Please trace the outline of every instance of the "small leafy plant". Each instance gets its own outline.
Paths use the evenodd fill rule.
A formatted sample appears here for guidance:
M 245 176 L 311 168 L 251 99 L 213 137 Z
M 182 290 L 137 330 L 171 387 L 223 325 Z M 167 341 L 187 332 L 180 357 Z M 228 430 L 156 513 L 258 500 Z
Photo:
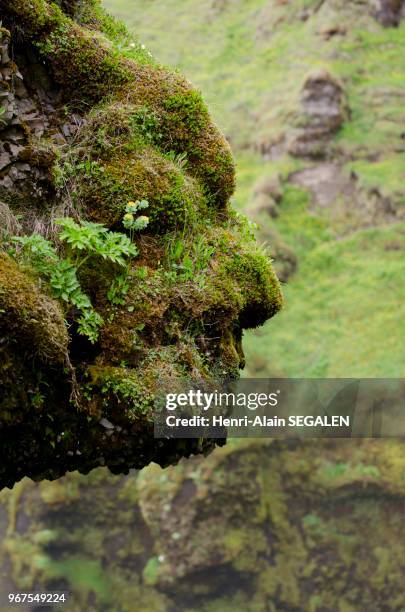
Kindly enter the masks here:
M 145 215 L 135 216 L 141 210 L 148 208 L 149 204 L 147 200 L 138 200 L 135 202 L 131 201 L 126 205 L 125 212 L 123 219 L 123 225 L 130 233 L 131 240 L 133 240 L 136 232 L 144 229 L 148 226 L 149 222 L 149 218 Z
M 203 237 L 201 236 L 194 240 L 192 244 L 187 244 L 183 239 L 179 238 L 170 243 L 168 249 L 169 262 L 172 269 L 170 273 L 173 280 L 194 281 L 200 286 L 204 287 L 204 277 L 210 261 L 215 253 L 215 247 L 206 243 Z
M 139 211 L 147 208 L 149 204 L 147 200 L 139 200 L 135 202 L 131 201 L 126 205 L 123 220 L 123 226 L 129 231 L 131 241 L 134 240 L 136 232 L 143 230 L 149 225 L 149 218 L 144 215 L 136 216 Z M 115 278 L 108 292 L 107 297 L 112 304 L 117 305 L 125 305 L 125 297 L 129 289 L 129 267 L 127 264 L 122 273 Z
M 167 158 L 174 163 L 181 169 L 182 169 L 186 168 L 188 163 L 187 152 L 180 153 L 176 153 L 176 152 L 171 150 L 166 153 L 166 158 Z
M 39 273 L 49 284 L 55 297 L 78 309 L 80 315 L 77 321 L 79 333 L 88 337 L 93 344 L 98 338 L 99 329 L 103 322 L 102 318 L 94 309 L 89 298 L 82 290 L 78 276 L 78 272 L 90 257 L 100 257 L 122 267 L 126 267 L 129 258 L 138 255 L 138 250 L 127 235 L 110 231 L 101 224 L 83 221 L 79 223 L 69 217 L 56 220 L 57 225 L 62 228 L 59 237 L 65 248 L 65 257 L 61 259 L 54 245 L 39 234 L 34 234 L 30 236 L 14 237 L 13 242 L 20 245 L 19 256 L 36 269 Z
M 3 114 L 4 116 L 6 109 L 4 107 L 0 106 L 0 125 L 7 123 L 2 119 L 1 118 Z
M 139 132 L 147 141 L 154 142 L 161 140 L 162 135 L 159 130 L 159 120 L 156 114 L 152 112 L 147 107 L 140 107 L 133 114 L 131 118 L 131 122 L 133 130 Z

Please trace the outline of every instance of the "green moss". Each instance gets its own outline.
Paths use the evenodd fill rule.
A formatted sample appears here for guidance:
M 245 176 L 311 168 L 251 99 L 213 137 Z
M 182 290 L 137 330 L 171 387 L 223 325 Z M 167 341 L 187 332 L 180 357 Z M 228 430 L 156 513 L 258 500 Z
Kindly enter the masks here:
M 70 84 L 74 83 L 74 99 L 93 104 L 109 96 L 118 96 L 120 100 L 133 103 L 157 113 L 160 119 L 163 138 L 162 147 L 180 153 L 187 152 L 190 165 L 190 172 L 202 181 L 214 204 L 224 207 L 234 188 L 234 170 L 232 158 L 227 143 L 212 123 L 199 93 L 195 92 L 184 79 L 164 69 L 136 61 L 124 59 L 118 51 L 110 48 L 100 37 L 73 22 L 56 6 L 38 0 L 33 11 L 19 4 L 7 6 L 10 13 L 16 15 L 24 23 L 26 35 L 30 36 L 42 59 L 51 67 L 54 78 L 64 91 L 67 98 L 71 97 L 73 90 Z
M 164 108 L 173 114 L 179 124 L 184 126 L 184 130 L 190 132 L 196 137 L 202 129 L 209 121 L 209 117 L 207 109 L 199 92 L 192 90 L 185 90 L 184 92 L 174 93 L 166 97 L 164 101 Z M 187 134 L 184 134 L 184 138 L 187 138 Z
M 94 397 L 98 399 L 101 398 L 101 404 L 98 409 L 107 414 L 113 414 L 117 411 L 130 420 L 136 421 L 140 419 L 151 417 L 153 407 L 154 397 L 151 392 L 153 383 L 150 377 L 140 376 L 138 372 L 124 368 L 113 367 L 109 366 L 90 366 L 89 371 L 91 379 L 86 388 L 86 393 L 90 400 Z
M 136 153 L 111 158 L 108 163 L 95 163 L 78 172 L 74 180 L 78 187 L 78 194 L 91 218 L 110 226 L 120 223 L 124 214 L 125 205 L 130 201 L 145 199 L 150 203 L 146 213 L 150 221 L 148 230 L 154 232 L 166 231 L 176 227 L 183 228 L 186 222 L 192 225 L 197 216 L 206 214 L 206 201 L 197 182 L 187 176 L 175 165 L 151 147 L 147 147 Z
M 265 321 L 273 316 L 280 310 L 282 303 L 282 297 L 279 282 L 272 268 L 268 255 L 260 252 L 254 253 L 247 251 L 248 252 L 238 254 L 224 267 L 231 280 L 239 282 L 244 299 L 244 306 L 242 311 L 239 316 L 242 328 L 250 328 L 262 325 Z
M 83 604 L 86 600 L 89 593 L 97 594 L 99 601 L 104 603 L 111 602 L 112 597 L 111 592 L 111 587 L 108 575 L 102 568 L 100 561 L 78 557 L 68 557 L 68 558 L 50 563 L 48 558 L 47 563 L 46 572 L 49 578 L 64 578 L 74 587 L 77 593 L 83 597 Z
M 212 240 L 215 255 L 211 265 L 212 273 L 207 276 L 204 296 L 206 312 L 215 307 L 222 311 L 230 310 L 243 328 L 256 327 L 268 318 L 272 316 L 281 308 L 282 300 L 280 286 L 272 267 L 270 258 L 266 252 L 258 249 L 254 239 L 244 221 L 239 219 L 236 224 L 231 221 L 228 228 L 220 230 L 214 230 Z
M 0 252 L 0 328 L 7 331 L 7 336 L 15 341 L 24 341 L 27 351 L 45 361 L 57 363 L 63 363 L 66 358 L 68 341 L 68 337 L 61 310 L 56 302 L 40 292 L 34 281 L 27 276 L 9 257 Z
M 128 66 L 123 65 L 118 54 L 113 53 L 103 46 L 102 41 L 98 41 L 93 35 L 74 25 L 66 18 L 61 19 L 61 23 L 49 33 L 45 39 L 37 41 L 35 45 L 41 56 L 50 60 L 54 77 L 61 86 L 67 90 L 74 81 L 76 90 L 76 96 L 83 101 L 96 101 L 108 95 L 119 87 L 121 87 L 131 79 L 131 71 Z M 73 63 L 72 57 L 76 58 Z
M 54 162 L 51 187 L 58 188 L 53 201 L 46 203 L 51 213 L 45 227 L 51 230 L 54 206 L 119 230 L 128 201 L 148 200 L 149 226 L 133 237 L 139 252 L 136 261 L 130 262 L 122 275 L 125 290 L 116 302 L 106 292 L 118 269 L 88 259 L 80 269 L 80 281 L 105 322 L 95 345 L 88 347 L 73 323 L 69 347 L 77 375 L 68 361 L 66 329 L 64 352 L 60 349 L 58 365 L 67 364 L 62 384 L 48 386 L 49 372 L 41 369 L 42 383 L 12 354 L 7 354 L 5 370 L 14 372 L 10 387 L 17 388 L 20 380 L 25 379 L 26 405 L 45 422 L 33 424 L 35 442 L 41 430 L 44 438 L 36 451 L 34 468 L 25 470 L 37 478 L 56 477 L 66 470 L 88 470 L 101 463 L 116 471 L 143 465 L 153 459 L 164 465 L 194 451 L 206 452 L 216 444 L 206 440 L 154 443 L 151 433 L 154 395 L 162 378 L 174 384 L 187 376 L 206 378 L 216 375 L 237 377 L 244 356 L 241 348 L 242 326 L 256 325 L 279 309 L 282 299 L 268 258 L 254 249 L 254 240 L 231 215 L 228 205 L 234 186 L 234 165 L 228 144 L 213 123 L 200 94 L 182 76 L 160 67 L 136 45 L 122 55 L 122 45 L 132 45 L 124 30 L 104 17 L 97 2 L 61 1 L 57 4 L 35 0 L 31 4 L 5 2 L 8 21 L 18 22 L 19 34 L 49 75 L 65 104 L 61 119 L 80 116 L 80 126 L 68 146 L 58 146 L 57 158 L 43 146 L 40 159 L 34 146 L 27 150 L 25 160 L 48 171 Z M 103 417 L 119 425 L 104 431 L 101 421 Z M 81 411 L 64 412 L 71 399 Z M 23 223 L 30 224 L 29 214 L 24 210 Z M 19 341 L 24 329 L 22 324 L 15 337 Z M 63 436 L 56 431 L 63 420 Z M 16 404 L 7 404 L 7 416 Z M 34 320 L 31 333 L 40 327 Z M 50 462 L 50 455 L 57 455 L 58 461 Z
M 148 586 L 153 586 L 157 584 L 159 577 L 159 570 L 161 565 L 157 557 L 153 557 L 148 560 L 146 565 L 143 570 L 143 578 L 145 582 Z

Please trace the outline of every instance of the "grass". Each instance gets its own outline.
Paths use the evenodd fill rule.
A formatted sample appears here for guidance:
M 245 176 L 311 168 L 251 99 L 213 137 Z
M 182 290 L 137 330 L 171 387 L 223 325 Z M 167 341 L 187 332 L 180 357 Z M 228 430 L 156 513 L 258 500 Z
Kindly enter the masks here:
M 405 204 L 404 184 L 405 166 L 405 153 L 396 153 L 398 154 L 389 155 L 380 160 L 373 162 L 366 160 L 359 160 L 352 162 L 348 165 L 349 169 L 355 171 L 359 178 L 361 187 L 372 188 L 380 188 L 383 194 L 392 195 L 399 193 L 402 204 Z
M 400 376 L 403 372 L 403 351 L 400 344 L 405 331 L 399 314 L 403 303 L 401 259 L 404 243 L 400 225 L 361 230 L 341 240 L 333 221 L 309 211 L 309 194 L 287 183 L 288 175 L 304 165 L 287 155 L 273 161 L 266 161 L 255 150 L 257 143 L 269 143 L 281 133 L 289 130 L 297 107 L 300 88 L 307 74 L 314 68 L 325 67 L 343 83 L 351 113 L 350 119 L 335 138 L 348 170 L 356 171 L 361 189 L 378 188 L 383 195 L 403 204 L 403 157 L 404 93 L 405 89 L 404 66 L 405 24 L 397 28 L 383 28 L 365 13 L 365 9 L 347 5 L 336 15 L 324 7 L 308 20 L 300 20 L 300 11 L 318 4 L 315 0 L 287 3 L 252 0 L 225 3 L 225 7 L 203 0 L 105 0 L 105 6 L 120 17 L 161 62 L 175 66 L 201 90 L 214 117 L 231 142 L 237 160 L 237 189 L 233 201 L 236 208 L 245 211 L 252 199 L 253 185 L 264 176 L 278 176 L 284 183 L 284 195 L 277 221 L 266 221 L 295 252 L 299 259 L 299 270 L 285 288 L 286 304 L 284 311 L 257 332 L 246 334 L 244 343 L 248 366 L 246 375 L 321 376 Z M 346 30 L 346 35 L 327 38 L 320 35 L 321 30 L 336 24 Z
M 343 240 L 325 242 L 311 250 L 303 260 L 294 281 L 285 288 L 286 307 L 282 313 L 265 327 L 255 332 L 245 344 L 248 367 L 247 374 L 265 376 L 269 374 L 293 377 L 394 377 L 401 375 L 403 359 L 403 349 L 400 339 L 404 332 L 405 294 L 403 279 L 403 253 L 399 247 L 405 248 L 405 225 L 381 229 L 362 230 Z

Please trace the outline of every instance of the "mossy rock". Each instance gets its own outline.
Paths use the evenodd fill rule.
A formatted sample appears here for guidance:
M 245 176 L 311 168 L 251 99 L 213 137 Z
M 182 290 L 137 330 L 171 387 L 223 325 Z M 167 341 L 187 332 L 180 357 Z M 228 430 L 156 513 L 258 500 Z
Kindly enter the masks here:
M 8 224 L 1 235 L 0 252 L 10 251 L 10 232 L 39 233 L 52 240 L 63 257 L 54 221 L 60 215 L 99 222 L 111 231 L 126 232 L 123 219 L 128 202 L 147 200 L 148 227 L 135 234 L 128 231 L 139 253 L 126 262 L 125 291 L 114 301 L 108 290 L 123 271 L 121 266 L 92 256 L 78 270 L 80 285 L 104 323 L 93 345 L 78 329 L 78 313 L 73 306 L 51 300 L 52 288 L 26 264 L 24 271 L 9 255 L 0 257 L 0 328 L 11 339 L 1 354 L 0 384 L 6 391 L 2 407 L 1 454 L 0 484 L 10 485 L 25 474 L 35 479 L 54 478 L 76 469 L 85 473 L 102 464 L 117 474 L 153 461 L 165 466 L 193 453 L 209 453 L 221 440 L 155 440 L 153 434 L 153 400 L 163 379 L 174 385 L 185 378 L 199 379 L 236 378 L 244 364 L 242 345 L 243 329 L 261 325 L 281 308 L 281 290 L 268 256 L 257 247 L 247 222 L 232 212 L 229 201 L 234 189 L 234 165 L 228 144 L 211 119 L 201 96 L 183 77 L 157 64 L 121 25 L 106 15 L 97 1 L 23 2 L 0 1 L 14 47 L 15 62 L 5 68 L 18 77 L 19 94 L 33 109 L 35 122 L 16 115 L 20 151 L 0 176 L 11 183 L 3 208 Z M 24 174 L 24 194 L 17 186 L 18 171 Z M 36 195 L 31 201 L 24 195 L 30 192 Z M 6 384 L 10 371 L 16 372 Z
M 26 353 L 29 357 L 38 359 L 47 363 L 63 363 L 67 355 L 68 341 L 68 334 L 64 322 L 62 310 L 56 301 L 41 293 L 33 279 L 23 272 L 11 258 L 0 252 L 0 329 L 7 338 L 8 342 L 17 344 L 20 348 L 22 354 Z
M 47 64 L 55 81 L 62 89 L 65 99 L 93 105 L 113 96 L 125 104 L 130 103 L 150 109 L 158 116 L 162 135 L 162 147 L 181 153 L 187 153 L 192 173 L 202 181 L 213 201 L 219 206 L 224 206 L 234 189 L 234 167 L 229 148 L 224 138 L 213 124 L 200 94 L 194 90 L 184 78 L 152 63 L 147 64 L 144 57 L 138 62 L 122 58 L 105 38 L 79 25 L 67 16 L 54 4 L 37 0 L 28 4 L 24 2 L 12 2 L 5 0 L 3 4 L 7 16 L 16 19 L 24 34 L 24 40 L 37 50 L 42 61 Z

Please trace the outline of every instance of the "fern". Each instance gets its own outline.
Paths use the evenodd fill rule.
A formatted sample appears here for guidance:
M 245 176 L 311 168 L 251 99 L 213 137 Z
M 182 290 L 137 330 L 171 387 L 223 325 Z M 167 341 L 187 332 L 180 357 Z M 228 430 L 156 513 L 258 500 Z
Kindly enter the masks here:
M 55 220 L 57 225 L 62 228 L 59 237 L 65 248 L 65 257 L 61 259 L 54 245 L 39 234 L 34 234 L 30 236 L 14 237 L 13 241 L 21 247 L 16 256 L 35 268 L 40 275 L 48 282 L 54 296 L 77 309 L 80 313 L 77 319 L 79 333 L 88 337 L 92 343 L 97 341 L 100 327 L 103 323 L 102 317 L 94 310 L 90 298 L 82 290 L 78 276 L 78 271 L 90 257 L 100 257 L 122 267 L 126 267 L 129 258 L 137 256 L 138 250 L 129 237 L 124 234 L 112 232 L 100 224 L 85 221 L 78 223 L 70 217 Z M 123 303 L 122 295 L 128 290 L 125 274 L 119 276 L 115 279 L 109 292 L 109 297 L 114 297 L 113 303 Z

